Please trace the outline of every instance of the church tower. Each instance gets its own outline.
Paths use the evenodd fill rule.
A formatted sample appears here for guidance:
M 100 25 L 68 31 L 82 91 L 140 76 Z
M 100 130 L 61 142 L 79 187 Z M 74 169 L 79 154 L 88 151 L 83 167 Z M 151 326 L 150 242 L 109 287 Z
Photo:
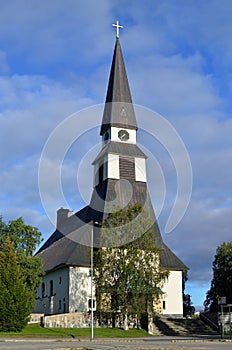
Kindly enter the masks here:
M 102 139 L 102 149 L 93 162 L 94 168 L 94 190 L 90 205 L 91 208 L 102 213 L 102 218 L 98 217 L 101 222 L 104 218 L 106 213 L 115 206 L 125 207 L 128 204 L 134 204 L 139 202 L 144 204 L 148 196 L 146 182 L 146 156 L 136 144 L 137 124 L 124 62 L 121 48 L 119 38 L 116 38 L 113 59 L 110 73 L 107 93 L 100 132 Z
M 89 308 L 89 288 L 90 246 L 88 238 L 92 232 L 94 239 L 94 245 L 96 248 L 100 232 L 100 227 L 94 227 L 93 222 L 102 223 L 107 216 L 116 207 L 124 208 L 139 202 L 149 214 L 153 224 L 154 242 L 161 251 L 160 266 L 170 271 L 169 279 L 163 288 L 163 298 L 160 310 L 161 314 L 183 316 L 182 285 L 182 272 L 188 268 L 166 245 L 163 241 L 155 215 L 147 187 L 146 161 L 147 157 L 137 144 L 137 132 L 138 128 L 119 38 L 119 26 L 117 21 L 116 27 L 117 31 L 114 51 L 100 132 L 102 140 L 102 147 L 99 153 L 93 161 L 94 171 L 94 185 L 90 203 L 75 214 L 67 209 L 59 209 L 57 213 L 57 228 L 40 249 L 36 255 L 41 258 L 45 274 L 42 285 L 38 290 L 36 312 L 40 312 L 45 305 L 50 314 L 68 313 L 77 312 L 87 312 Z M 50 292 L 46 291 L 50 288 Z

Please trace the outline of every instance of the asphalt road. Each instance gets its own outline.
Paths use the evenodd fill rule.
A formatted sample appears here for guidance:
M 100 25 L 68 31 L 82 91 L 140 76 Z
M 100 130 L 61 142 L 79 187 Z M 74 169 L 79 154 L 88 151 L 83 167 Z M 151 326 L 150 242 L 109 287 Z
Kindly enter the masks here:
M 0 339 L 0 350 L 119 350 L 143 350 L 147 349 L 150 350 L 155 349 L 166 350 L 171 349 L 214 350 L 232 350 L 232 341 L 221 341 L 218 339 L 212 339 L 204 337 L 185 338 L 171 337 L 164 337 L 154 337 L 139 339 L 98 339 L 91 342 L 91 341 L 83 339 L 75 340 L 59 339 L 61 340 L 53 339 L 4 339 Z

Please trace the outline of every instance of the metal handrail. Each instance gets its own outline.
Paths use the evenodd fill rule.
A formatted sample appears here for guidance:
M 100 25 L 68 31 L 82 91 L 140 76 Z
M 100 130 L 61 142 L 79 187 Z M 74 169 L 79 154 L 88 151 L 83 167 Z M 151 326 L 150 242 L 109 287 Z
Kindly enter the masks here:
M 205 313 L 200 313 L 200 318 L 204 319 L 206 322 L 206 323 L 210 324 L 212 328 L 216 329 L 218 331 L 219 329 L 218 324 L 217 324 L 211 320 L 211 319 L 207 317 Z

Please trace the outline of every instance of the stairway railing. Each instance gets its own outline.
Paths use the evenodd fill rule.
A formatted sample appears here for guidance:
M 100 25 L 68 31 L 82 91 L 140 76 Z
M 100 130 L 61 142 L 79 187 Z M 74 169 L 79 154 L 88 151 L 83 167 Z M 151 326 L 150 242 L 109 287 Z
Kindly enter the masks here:
M 219 331 L 219 329 L 218 324 L 213 321 L 210 317 L 211 313 L 208 311 L 204 312 L 201 312 L 200 315 L 200 319 L 205 323 L 211 327 L 213 329 L 217 331 Z

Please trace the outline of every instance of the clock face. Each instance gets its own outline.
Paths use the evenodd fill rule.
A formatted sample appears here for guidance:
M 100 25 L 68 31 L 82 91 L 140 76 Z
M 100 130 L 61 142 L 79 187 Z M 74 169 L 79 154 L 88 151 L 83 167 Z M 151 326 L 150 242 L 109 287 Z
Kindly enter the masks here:
M 125 141 L 129 140 L 129 135 L 128 131 L 124 130 L 120 130 L 118 133 L 118 136 L 121 141 Z

